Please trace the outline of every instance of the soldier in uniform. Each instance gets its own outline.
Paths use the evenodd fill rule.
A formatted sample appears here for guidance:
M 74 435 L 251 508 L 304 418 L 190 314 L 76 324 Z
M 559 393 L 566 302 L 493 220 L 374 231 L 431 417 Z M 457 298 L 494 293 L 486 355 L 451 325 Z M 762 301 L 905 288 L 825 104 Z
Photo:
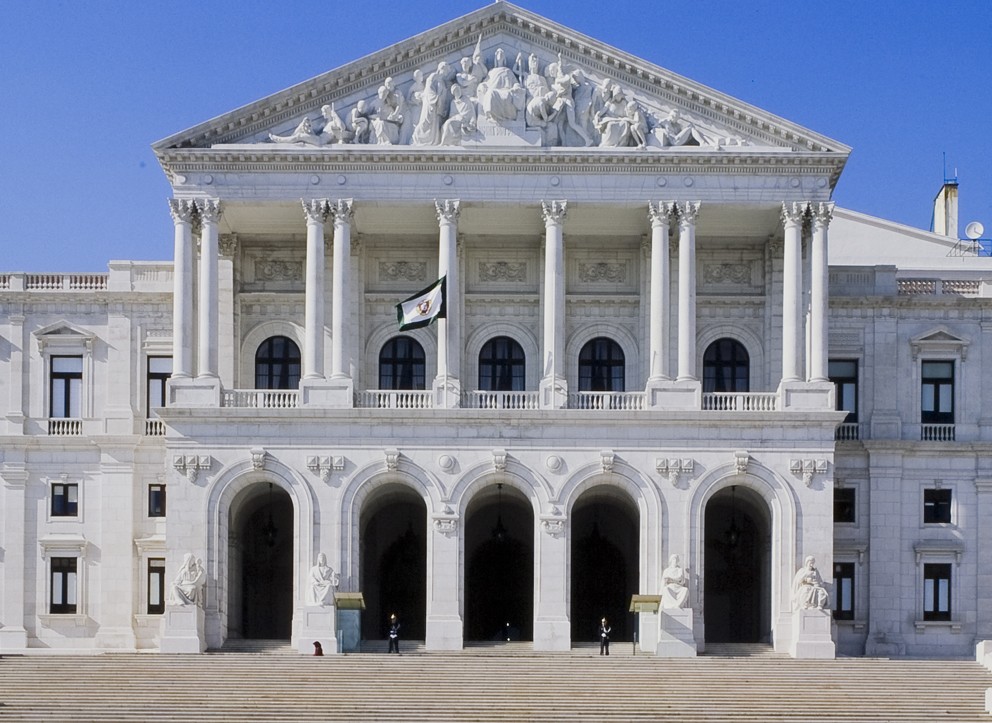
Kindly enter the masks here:
M 395 613 L 390 616 L 388 635 L 388 640 L 389 640 L 387 653 L 396 652 L 394 653 L 399 654 L 399 634 L 400 624 Z
M 601 645 L 600 646 L 600 655 L 609 655 L 609 649 L 611 629 L 605 617 L 600 621 L 599 632 Z

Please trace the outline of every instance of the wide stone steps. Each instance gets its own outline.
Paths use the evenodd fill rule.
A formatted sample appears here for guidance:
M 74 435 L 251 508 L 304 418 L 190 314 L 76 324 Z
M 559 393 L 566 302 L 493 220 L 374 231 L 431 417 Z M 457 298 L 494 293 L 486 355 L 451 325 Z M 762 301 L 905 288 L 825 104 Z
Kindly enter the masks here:
M 709 721 L 956 721 L 989 721 L 984 709 L 984 690 L 992 684 L 992 675 L 975 662 L 871 659 L 797 660 L 766 653 L 741 657 L 709 656 L 675 660 L 642 655 L 601 657 L 589 650 L 571 654 L 538 654 L 518 644 L 495 655 L 482 648 L 449 653 L 414 653 L 398 656 L 365 653 L 316 657 L 262 653 L 223 653 L 201 656 L 156 655 L 28 656 L 0 658 L 0 721 L 400 721 L 593 721 L 670 720 L 686 723 Z

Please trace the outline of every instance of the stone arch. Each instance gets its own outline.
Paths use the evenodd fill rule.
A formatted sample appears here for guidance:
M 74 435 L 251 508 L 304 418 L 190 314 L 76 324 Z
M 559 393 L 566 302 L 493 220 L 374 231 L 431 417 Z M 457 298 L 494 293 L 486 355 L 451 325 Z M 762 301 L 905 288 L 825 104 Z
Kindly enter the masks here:
M 247 332 L 242 339 L 239 354 L 240 362 L 237 366 L 239 378 L 235 380 L 235 387 L 242 388 L 253 388 L 255 383 L 255 355 L 258 348 L 265 340 L 275 336 L 284 336 L 294 341 L 300 350 L 302 355 L 305 348 L 303 327 L 293 322 L 280 320 L 272 320 L 259 323 Z M 325 347 L 329 337 L 324 335 Z
M 484 344 L 495 337 L 505 336 L 511 338 L 520 344 L 525 356 L 525 389 L 536 389 L 539 383 L 541 371 L 540 343 L 529 327 L 522 324 L 510 322 L 495 322 L 478 327 L 466 338 L 464 364 L 466 371 L 466 379 L 462 385 L 466 388 L 476 388 L 479 372 L 479 355 Z
M 598 322 L 586 325 L 568 337 L 565 347 L 565 374 L 569 390 L 578 390 L 578 357 L 584 345 L 596 337 L 604 337 L 614 340 L 620 347 L 624 355 L 625 390 L 629 391 L 644 387 L 639 372 L 639 346 L 636 336 L 626 327 L 605 322 Z
M 760 336 L 743 324 L 720 323 L 712 326 L 708 326 L 697 334 L 697 355 L 696 366 L 698 377 L 702 379 L 705 352 L 711 344 L 720 339 L 725 338 L 733 339 L 743 345 L 749 355 L 749 375 L 750 387 L 751 391 L 766 388 L 768 384 L 767 375 L 765 367 L 765 356 L 764 343 Z

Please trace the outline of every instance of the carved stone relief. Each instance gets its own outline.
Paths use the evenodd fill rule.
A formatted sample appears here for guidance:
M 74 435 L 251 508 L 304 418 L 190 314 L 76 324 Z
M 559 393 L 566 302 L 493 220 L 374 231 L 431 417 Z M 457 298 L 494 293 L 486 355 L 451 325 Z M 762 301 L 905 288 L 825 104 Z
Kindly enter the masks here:
M 401 281 L 422 282 L 426 280 L 427 276 L 427 266 L 426 262 L 409 262 L 405 261 L 395 262 L 387 262 L 383 261 L 378 264 L 379 281 Z

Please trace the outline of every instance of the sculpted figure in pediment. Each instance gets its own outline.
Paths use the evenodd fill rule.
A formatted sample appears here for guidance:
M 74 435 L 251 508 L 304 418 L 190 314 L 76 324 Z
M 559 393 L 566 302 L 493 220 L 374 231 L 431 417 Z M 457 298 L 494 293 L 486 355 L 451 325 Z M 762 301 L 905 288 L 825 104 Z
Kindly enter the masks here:
M 495 122 L 516 120 L 526 101 L 526 93 L 513 70 L 507 66 L 505 50 L 498 48 L 495 52 L 494 67 L 488 70 L 485 80 L 478 85 L 477 94 L 480 110 L 491 120 Z
M 559 136 L 562 140 L 563 145 L 578 145 L 587 146 L 592 144 L 592 140 L 586 130 L 578 120 L 576 112 L 576 104 L 573 92 L 580 87 L 582 78 L 580 72 L 576 70 L 570 71 L 566 69 L 560 53 L 558 53 L 558 62 L 549 64 L 548 73 L 552 95 L 551 108 L 552 119 L 557 123 L 559 130 Z M 573 131 L 581 142 L 567 142 L 568 131 Z
M 352 110 L 349 115 L 352 135 L 352 141 L 357 144 L 363 144 L 369 142 L 371 131 L 371 123 L 368 112 L 367 104 L 365 100 L 360 100 Z
M 448 116 L 442 127 L 441 145 L 459 145 L 464 138 L 472 134 L 476 128 L 476 110 L 473 101 L 465 96 L 460 85 L 456 83 L 451 88 L 452 99 Z
M 293 132 L 287 135 L 277 135 L 269 132 L 269 140 L 273 142 L 282 143 L 302 143 L 310 145 L 321 145 L 321 140 L 318 135 L 314 132 L 310 118 L 304 118 L 293 131 Z
M 451 68 L 447 62 L 440 61 L 436 70 L 427 77 L 421 99 L 421 111 L 419 120 L 413 132 L 412 143 L 418 145 L 436 145 L 440 143 L 442 125 L 447 116 L 450 105 L 450 95 L 449 82 L 451 74 Z
M 395 82 L 392 77 L 387 77 L 377 91 L 378 103 L 376 113 L 371 119 L 372 134 L 374 142 L 380 144 L 394 145 L 400 143 L 401 131 L 404 120 L 404 99 L 401 93 L 396 89 Z
M 331 104 L 322 106 L 321 113 L 325 121 L 320 137 L 323 144 L 343 143 L 350 142 L 352 134 L 346 127 L 343 121 L 336 111 L 332 102 Z
M 695 125 L 692 121 L 682 118 L 677 109 L 672 109 L 666 119 L 660 122 L 656 131 L 657 135 L 663 146 L 703 145 L 711 143 Z
M 455 76 L 457 84 L 462 88 L 464 96 L 468 98 L 476 98 L 478 85 L 487 77 L 487 69 L 484 63 L 481 50 L 481 34 L 471 57 L 467 56 L 461 57 L 459 69 Z
M 401 131 L 401 144 L 407 144 L 411 143 L 414 130 L 419 121 L 422 108 L 422 99 L 425 86 L 424 81 L 424 73 L 422 69 L 414 69 L 413 74 L 413 81 L 407 90 L 403 125 Z

